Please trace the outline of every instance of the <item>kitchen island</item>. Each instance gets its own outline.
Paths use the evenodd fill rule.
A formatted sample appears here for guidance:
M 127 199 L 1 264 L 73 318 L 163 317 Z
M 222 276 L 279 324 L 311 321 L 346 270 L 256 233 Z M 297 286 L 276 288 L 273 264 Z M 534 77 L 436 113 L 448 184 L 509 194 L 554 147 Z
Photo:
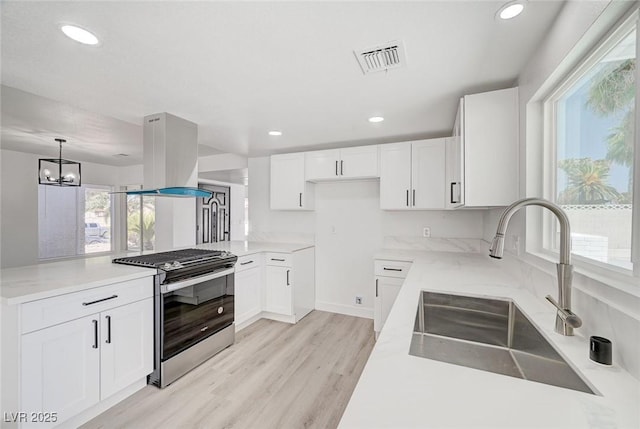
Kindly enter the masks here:
M 578 328 L 574 337 L 564 337 L 554 332 L 555 309 L 518 286 L 517 278 L 510 275 L 500 261 L 493 260 L 484 254 L 410 251 L 383 251 L 375 255 L 376 259 L 409 261 L 413 262 L 340 423 L 339 428 L 415 428 L 422 427 L 445 428 L 640 428 L 640 383 L 615 363 L 611 367 L 602 366 L 589 360 L 588 340 Z M 422 290 L 463 295 L 512 299 L 538 327 L 544 335 L 598 393 L 594 395 L 409 355 L 419 297 Z

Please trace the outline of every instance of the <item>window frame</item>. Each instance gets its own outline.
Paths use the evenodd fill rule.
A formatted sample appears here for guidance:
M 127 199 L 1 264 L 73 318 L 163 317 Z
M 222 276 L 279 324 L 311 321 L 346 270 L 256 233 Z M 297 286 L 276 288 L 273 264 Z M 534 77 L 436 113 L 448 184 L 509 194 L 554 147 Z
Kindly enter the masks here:
M 542 166 L 542 173 L 538 178 L 537 186 L 544 198 L 555 201 L 557 174 L 557 100 L 577 82 L 631 31 L 636 30 L 636 65 L 640 48 L 640 7 L 635 7 L 618 22 L 614 24 L 606 35 L 595 42 L 595 46 L 574 65 L 561 75 L 551 77 L 555 82 L 540 99 L 542 150 L 541 156 Z M 578 273 L 640 296 L 640 292 L 637 287 L 640 276 L 640 93 L 640 67 L 636 66 L 635 129 L 635 142 L 633 167 L 634 183 L 632 194 L 634 204 L 632 211 L 631 252 L 632 270 L 595 260 L 572 253 L 573 265 Z M 526 253 L 530 256 L 557 263 L 558 252 L 551 250 L 552 235 L 558 221 L 548 212 L 532 212 L 526 215 Z M 527 159 L 527 166 L 532 166 Z

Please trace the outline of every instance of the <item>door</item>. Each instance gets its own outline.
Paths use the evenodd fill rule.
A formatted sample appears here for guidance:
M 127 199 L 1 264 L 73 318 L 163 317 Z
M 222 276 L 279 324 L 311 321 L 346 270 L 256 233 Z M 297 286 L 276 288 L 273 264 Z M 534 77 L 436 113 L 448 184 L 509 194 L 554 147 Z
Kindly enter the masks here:
M 100 398 L 100 356 L 99 331 L 100 317 L 96 314 L 30 333 L 22 336 L 21 369 L 21 410 L 29 412 L 57 412 L 58 418 L 56 425 L 72 417 L 98 402 Z M 34 427 L 42 428 L 49 427 L 46 423 L 35 423 Z
M 411 207 L 418 209 L 445 209 L 445 138 L 420 141 L 412 144 L 412 180 Z
M 334 179 L 340 176 L 339 162 L 340 156 L 340 151 L 336 149 L 334 150 L 330 150 L 307 152 L 305 154 L 305 178 L 310 181 L 317 180 L 321 180 Z
M 402 143 L 386 144 L 380 146 L 380 205 L 382 209 L 408 209 L 410 205 L 409 195 L 411 187 L 411 142 L 404 142 Z
M 346 148 L 340 150 L 340 163 L 339 168 L 340 176 L 344 178 L 366 178 L 379 177 L 378 164 L 378 145 L 360 147 Z
M 271 158 L 270 209 L 277 209 L 292 210 L 305 208 L 304 200 L 305 182 L 305 162 L 304 153 L 296 153 L 292 154 L 274 155 Z
M 149 298 L 101 313 L 101 398 L 105 399 L 139 379 L 144 377 L 153 371 L 153 336 L 154 332 L 153 321 L 153 298 Z
M 199 187 L 214 192 L 210 198 L 197 198 L 197 243 L 200 244 L 212 243 L 230 240 L 230 187 L 205 184 L 199 184 Z
M 260 286 L 261 282 L 260 267 L 254 268 L 235 273 L 235 317 L 236 325 L 239 325 L 245 321 L 261 312 L 261 290 Z
M 265 311 L 286 315 L 292 315 L 292 296 L 293 280 L 292 271 L 289 267 L 267 266 L 266 271 L 265 309 Z
M 381 331 L 393 305 L 404 281 L 404 278 L 376 277 L 376 286 L 374 308 L 374 330 L 377 334 Z

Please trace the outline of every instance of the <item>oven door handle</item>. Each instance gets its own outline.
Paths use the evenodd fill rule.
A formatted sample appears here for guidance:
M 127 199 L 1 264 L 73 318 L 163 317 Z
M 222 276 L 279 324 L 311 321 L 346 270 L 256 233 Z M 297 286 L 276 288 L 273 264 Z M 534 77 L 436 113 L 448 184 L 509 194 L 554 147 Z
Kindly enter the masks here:
M 235 269 L 233 268 L 229 268 L 223 270 L 217 271 L 210 274 L 205 275 L 192 278 L 186 280 L 168 284 L 161 286 L 161 293 L 166 293 L 207 281 L 226 276 L 234 273 Z

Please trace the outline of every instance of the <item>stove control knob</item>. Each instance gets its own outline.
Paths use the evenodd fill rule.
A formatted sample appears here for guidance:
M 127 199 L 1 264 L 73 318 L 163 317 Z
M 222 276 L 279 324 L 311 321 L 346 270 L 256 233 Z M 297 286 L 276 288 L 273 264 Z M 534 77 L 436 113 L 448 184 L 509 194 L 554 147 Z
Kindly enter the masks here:
M 173 261 L 172 268 L 176 269 L 183 268 L 183 266 L 180 262 L 176 261 L 174 263 Z
M 164 264 L 163 267 L 164 270 L 168 270 L 172 269 L 172 267 L 171 263 L 168 263 L 168 262 Z

